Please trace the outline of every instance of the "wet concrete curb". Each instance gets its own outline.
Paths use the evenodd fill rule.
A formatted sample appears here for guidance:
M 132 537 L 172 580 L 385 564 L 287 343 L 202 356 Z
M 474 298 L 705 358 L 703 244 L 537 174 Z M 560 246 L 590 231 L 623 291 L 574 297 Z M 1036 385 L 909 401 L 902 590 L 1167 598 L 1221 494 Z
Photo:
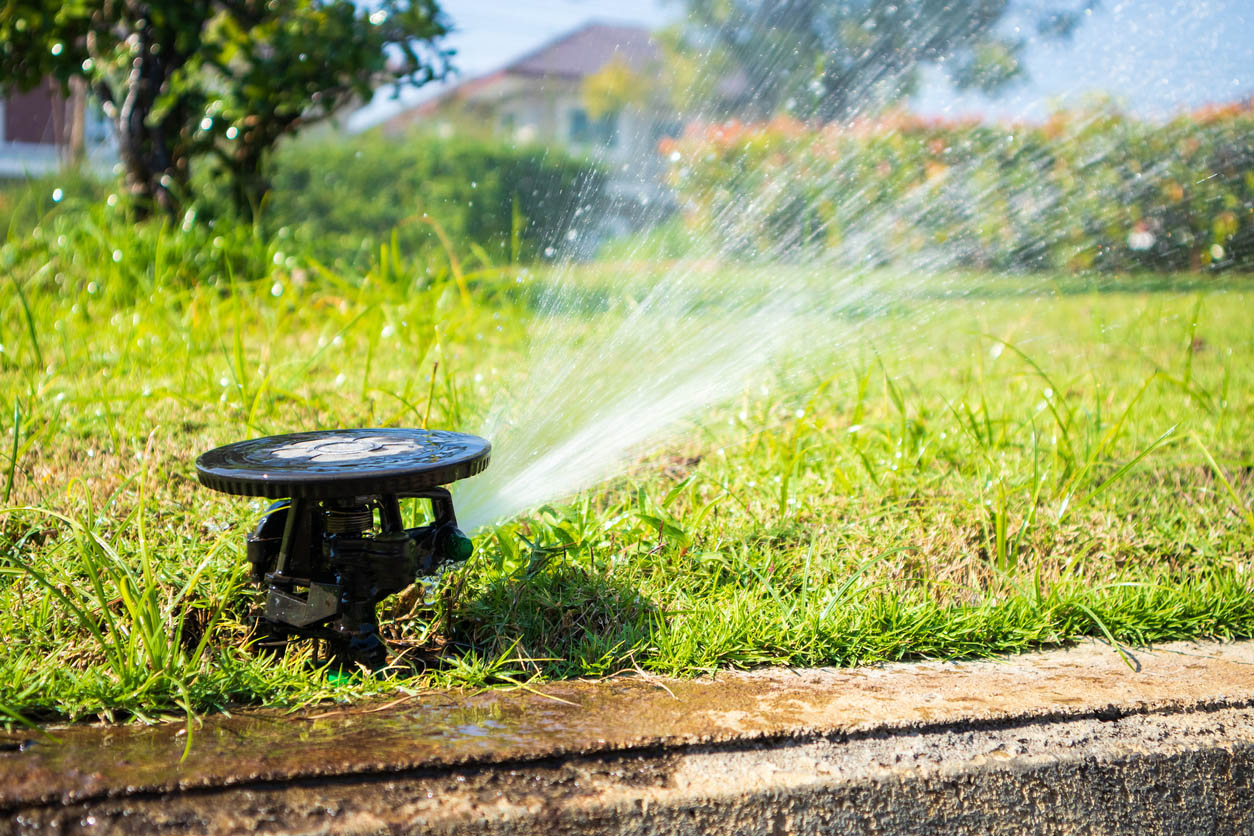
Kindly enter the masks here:
M 995 661 L 898 665 L 850 670 L 774 670 L 691 681 L 638 678 L 545 686 L 542 693 L 425 694 L 390 704 L 286 714 L 266 712 L 207 720 L 184 762 L 181 726 L 56 729 L 59 743 L 12 734 L 0 741 L 0 832 L 57 829 L 63 832 L 520 833 L 1013 832 L 1244 833 L 1254 829 L 1254 642 L 1224 644 L 1174 644 L 1135 653 L 1134 671 L 1111 648 L 1095 644 Z

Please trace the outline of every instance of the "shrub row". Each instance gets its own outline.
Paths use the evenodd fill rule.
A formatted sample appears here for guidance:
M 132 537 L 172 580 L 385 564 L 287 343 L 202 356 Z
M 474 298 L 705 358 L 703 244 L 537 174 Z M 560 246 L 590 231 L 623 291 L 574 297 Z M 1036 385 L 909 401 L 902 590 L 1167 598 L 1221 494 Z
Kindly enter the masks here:
M 699 127 L 661 146 L 688 222 L 731 253 L 779 258 L 819 251 L 842 262 L 1019 269 L 1192 269 L 1254 266 L 1254 102 L 1205 109 L 1161 123 L 1133 118 L 1107 106 L 1059 112 L 1041 124 L 994 124 L 976 121 L 925 120 L 899 112 L 846 125 L 808 126 L 791 120 Z
M 459 257 L 477 254 L 498 263 L 513 258 L 528 260 L 543 257 L 547 249 L 563 244 L 570 232 L 589 232 L 604 188 L 605 174 L 585 161 L 539 147 L 512 147 L 479 139 L 446 140 L 423 135 L 396 138 L 372 136 L 297 142 L 277 153 L 269 174 L 273 188 L 260 215 L 266 227 L 292 234 L 323 258 L 368 262 L 380 242 L 388 241 L 394 233 L 409 254 L 451 246 Z

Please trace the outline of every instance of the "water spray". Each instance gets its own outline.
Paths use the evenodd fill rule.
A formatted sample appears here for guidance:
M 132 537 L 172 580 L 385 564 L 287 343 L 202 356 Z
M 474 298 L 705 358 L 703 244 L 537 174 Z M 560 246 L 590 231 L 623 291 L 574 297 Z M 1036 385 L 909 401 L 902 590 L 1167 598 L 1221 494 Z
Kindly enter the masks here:
M 489 463 L 491 444 L 478 436 L 441 430 L 395 429 L 347 429 L 287 434 L 243 441 L 208 450 L 195 461 L 199 480 L 206 487 L 229 494 L 276 499 L 246 541 L 252 579 L 264 592 L 264 607 L 257 624 L 262 643 L 283 646 L 292 638 L 325 640 L 336 660 L 377 669 L 387 662 L 387 647 L 379 636 L 376 608 L 381 599 L 445 568 L 465 562 L 473 552 L 472 542 L 459 528 L 450 493 L 444 485 L 480 473 Z M 430 505 L 430 523 L 406 529 L 400 503 L 400 499 L 425 499 Z

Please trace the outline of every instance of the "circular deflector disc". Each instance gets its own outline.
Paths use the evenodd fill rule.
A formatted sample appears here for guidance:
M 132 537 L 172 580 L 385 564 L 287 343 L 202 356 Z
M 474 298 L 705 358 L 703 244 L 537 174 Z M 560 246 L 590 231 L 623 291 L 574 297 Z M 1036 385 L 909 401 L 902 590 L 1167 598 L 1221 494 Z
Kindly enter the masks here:
M 294 433 L 242 441 L 209 450 L 195 461 L 200 482 L 209 488 L 231 494 L 277 498 L 329 498 L 408 493 L 446 484 L 479 473 L 489 464 L 490 442 L 475 435 L 437 430 L 387 428 L 383 429 L 347 429 Z

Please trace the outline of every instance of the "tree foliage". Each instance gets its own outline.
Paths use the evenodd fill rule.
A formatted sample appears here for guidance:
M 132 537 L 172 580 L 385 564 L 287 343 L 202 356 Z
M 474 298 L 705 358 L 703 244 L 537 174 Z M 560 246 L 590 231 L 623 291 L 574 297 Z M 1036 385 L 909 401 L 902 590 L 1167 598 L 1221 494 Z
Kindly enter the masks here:
M 435 0 L 381 0 L 368 4 L 342 0 L 7 0 L 0 14 L 0 83 L 27 89 L 50 76 L 65 84 L 73 77 L 84 78 L 114 125 L 127 186 L 140 205 L 175 214 L 188 195 L 192 160 L 211 158 L 231 180 L 236 204 L 255 207 L 266 189 L 261 165 L 278 140 L 363 99 L 380 83 L 419 85 L 446 75 L 451 53 L 438 45 L 448 28 Z
M 1068 37 L 1093 2 L 1089 0 L 1057 0 L 1074 4 L 1069 8 L 1055 7 L 1050 0 L 752 0 L 685 0 L 690 17 L 681 32 L 690 52 L 701 56 L 709 96 L 728 102 L 735 110 L 764 118 L 783 109 L 803 118 L 838 119 L 892 102 L 914 91 L 921 67 L 932 64 L 943 68 L 958 87 L 996 92 L 1023 76 L 1024 31 L 1033 30 L 1043 37 Z
M 580 86 L 580 96 L 582 104 L 591 118 L 598 119 L 607 114 L 617 112 L 629 105 L 641 106 L 650 99 L 653 91 L 651 81 L 632 68 L 630 64 L 619 55 L 615 55 L 597 71 L 585 77 Z

